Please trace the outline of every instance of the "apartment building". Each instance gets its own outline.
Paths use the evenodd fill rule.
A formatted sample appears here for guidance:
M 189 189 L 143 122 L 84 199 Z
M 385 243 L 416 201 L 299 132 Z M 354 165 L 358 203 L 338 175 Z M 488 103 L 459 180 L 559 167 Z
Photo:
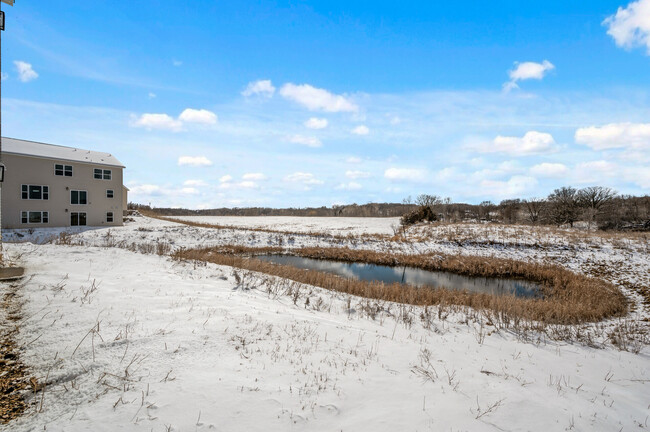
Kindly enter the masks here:
M 43 143 L 2 137 L 2 161 L 6 167 L 5 177 L 2 186 L 2 227 L 10 229 L 21 228 L 86 226 L 119 226 L 123 224 L 123 217 L 127 204 L 127 190 L 123 185 L 123 171 L 125 167 L 111 154 Z

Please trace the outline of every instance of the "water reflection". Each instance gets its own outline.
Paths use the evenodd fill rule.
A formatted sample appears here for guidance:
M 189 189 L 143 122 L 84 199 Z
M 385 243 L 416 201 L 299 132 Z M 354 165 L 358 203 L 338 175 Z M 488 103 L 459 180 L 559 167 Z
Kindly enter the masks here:
M 520 297 L 536 297 L 539 293 L 539 285 L 535 283 L 514 279 L 472 277 L 446 272 L 437 272 L 408 267 L 396 267 L 359 263 L 349 263 L 300 257 L 287 255 L 259 255 L 254 258 L 265 261 L 335 274 L 343 277 L 367 281 L 380 281 L 386 283 L 401 283 L 423 287 L 444 288 L 501 295 L 514 295 Z

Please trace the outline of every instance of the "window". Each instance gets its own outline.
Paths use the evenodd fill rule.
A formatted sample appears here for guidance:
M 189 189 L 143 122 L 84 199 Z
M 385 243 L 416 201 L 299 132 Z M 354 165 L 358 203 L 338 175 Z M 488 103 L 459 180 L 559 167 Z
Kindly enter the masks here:
M 39 186 L 30 185 L 29 188 L 29 199 L 42 199 L 42 188 L 43 187 Z
M 106 197 L 109 198 L 114 198 L 114 191 L 109 189 L 109 190 L 106 191 Z
M 74 205 L 86 205 L 87 203 L 87 191 L 72 190 L 71 192 L 70 199 L 70 203 Z
M 55 175 L 58 176 L 63 176 L 72 177 L 73 173 L 73 168 L 71 165 L 55 164 Z
M 71 226 L 85 226 L 86 224 L 86 213 L 82 213 L 72 212 L 71 215 Z
M 113 212 L 107 212 L 106 217 L 107 222 L 112 223 L 114 219 L 113 216 Z
M 49 223 L 49 212 L 33 211 L 21 211 L 21 224 L 42 224 Z
M 21 185 L 21 199 L 40 200 L 49 200 L 49 186 L 31 185 Z
M 111 180 L 112 176 L 112 171 L 110 170 L 94 169 L 93 172 L 94 179 L 96 179 Z

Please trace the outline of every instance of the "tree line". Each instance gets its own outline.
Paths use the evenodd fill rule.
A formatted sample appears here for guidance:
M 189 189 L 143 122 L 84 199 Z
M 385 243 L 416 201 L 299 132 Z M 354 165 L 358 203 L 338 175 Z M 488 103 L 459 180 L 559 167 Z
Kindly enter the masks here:
M 563 187 L 556 189 L 545 198 L 509 199 L 496 203 L 485 201 L 478 204 L 454 203 L 452 199 L 430 194 L 421 194 L 414 199 L 409 197 L 398 203 L 373 203 L 300 208 L 271 208 L 267 207 L 223 208 L 200 210 L 177 208 L 155 208 L 145 205 L 129 203 L 129 209 L 143 210 L 166 216 L 295 216 L 318 217 L 401 217 L 403 226 L 423 221 L 440 221 L 455 222 L 478 221 L 495 222 L 507 224 L 562 225 L 573 226 L 577 223 L 605 230 L 629 230 L 650 231 L 650 196 L 619 195 L 611 188 L 599 186 L 592 186 L 584 188 Z
M 422 221 L 444 221 L 455 222 L 471 220 L 497 222 L 509 224 L 522 224 L 568 226 L 572 227 L 578 222 L 604 230 L 629 230 L 650 231 L 650 196 L 619 195 L 611 188 L 599 186 L 592 186 L 584 188 L 563 187 L 556 189 L 545 198 L 513 199 L 504 200 L 497 204 L 490 201 L 485 201 L 477 205 L 460 204 L 451 202 L 449 198 L 444 199 L 436 195 L 422 194 L 414 200 L 407 198 L 404 203 L 414 202 L 418 207 L 402 216 L 402 224 L 407 225 Z

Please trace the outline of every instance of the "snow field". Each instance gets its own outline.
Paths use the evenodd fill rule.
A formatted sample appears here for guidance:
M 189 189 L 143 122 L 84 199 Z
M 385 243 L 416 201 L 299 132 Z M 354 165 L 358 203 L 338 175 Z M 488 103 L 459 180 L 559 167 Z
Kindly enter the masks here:
M 317 217 L 255 216 L 240 217 L 232 216 L 176 216 L 171 218 L 185 221 L 241 228 L 258 228 L 305 233 L 326 231 L 334 235 L 361 234 L 379 234 L 394 235 L 393 227 L 399 226 L 400 218 L 380 218 L 376 217 L 370 218 L 348 217 Z
M 420 308 L 407 307 L 412 326 L 397 318 L 401 307 L 387 304 L 391 313 L 380 312 L 374 320 L 362 312 L 366 301 L 348 297 L 305 286 L 295 306 L 288 295 L 269 295 L 263 287 L 244 289 L 260 282 L 255 276 L 238 285 L 231 268 L 178 262 L 113 247 L 119 242 L 168 243 L 175 248 L 230 243 L 261 246 L 278 243 L 278 234 L 235 230 L 204 229 L 139 217 L 136 222 L 117 229 L 89 229 L 73 237 L 89 246 L 63 246 L 22 243 L 5 245 L 5 252 L 20 259 L 31 277 L 20 290 L 24 319 L 20 324 L 19 343 L 24 346 L 21 357 L 41 383 L 49 381 L 44 394 L 27 395 L 35 403 L 27 414 L 2 430 L 161 430 L 311 430 L 315 431 L 348 430 L 622 430 L 647 428 L 650 397 L 650 360 L 647 346 L 637 355 L 608 346 L 604 349 L 538 339 L 526 343 L 510 332 L 480 325 L 474 313 L 457 313 L 440 320 L 434 307 L 431 328 L 424 328 Z M 597 250 L 587 244 L 570 250 L 457 244 L 440 238 L 418 243 L 393 243 L 380 240 L 346 241 L 345 246 L 386 250 L 484 254 L 556 262 L 579 271 L 596 262 L 619 268 L 621 280 L 643 281 L 649 258 L 636 243 L 623 248 L 605 242 Z M 293 243 L 281 235 L 284 246 L 337 245 L 335 240 L 296 235 Z M 40 241 L 59 233 L 41 230 L 17 239 Z

